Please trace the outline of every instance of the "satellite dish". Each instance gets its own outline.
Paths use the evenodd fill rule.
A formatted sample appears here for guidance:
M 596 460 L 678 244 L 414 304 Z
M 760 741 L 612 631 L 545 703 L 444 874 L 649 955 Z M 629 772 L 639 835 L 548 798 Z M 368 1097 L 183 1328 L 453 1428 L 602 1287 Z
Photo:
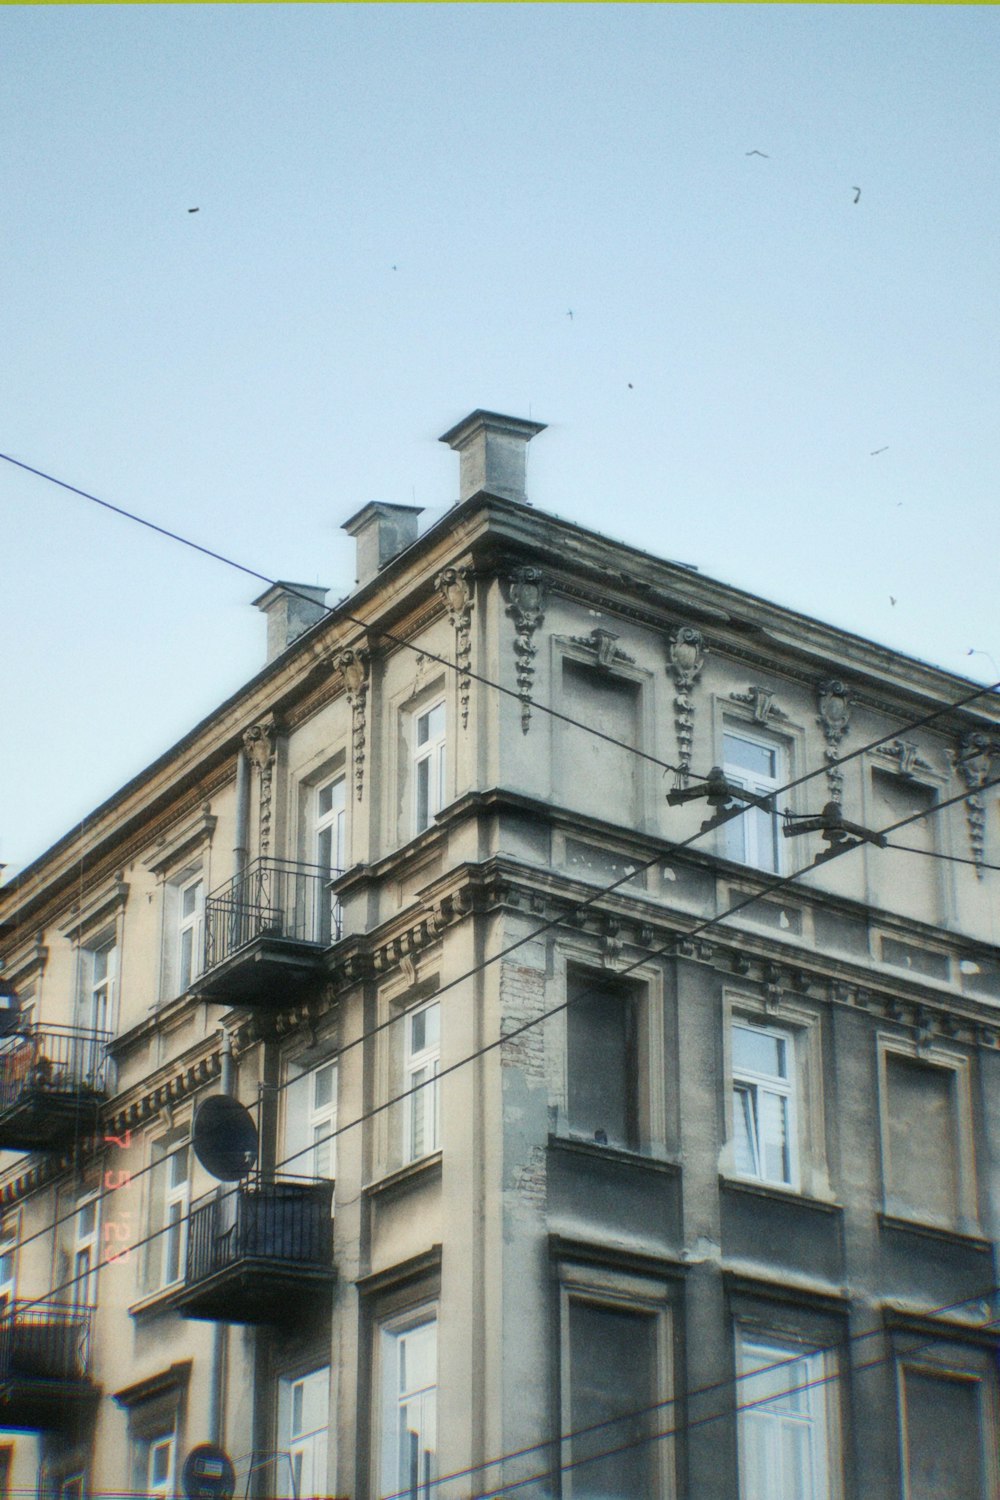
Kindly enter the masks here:
M 192 1145 L 198 1161 L 213 1176 L 223 1181 L 236 1181 L 246 1176 L 256 1164 L 258 1152 L 258 1133 L 252 1117 L 244 1105 L 230 1095 L 218 1094 L 203 1100 L 195 1112 L 192 1133 Z

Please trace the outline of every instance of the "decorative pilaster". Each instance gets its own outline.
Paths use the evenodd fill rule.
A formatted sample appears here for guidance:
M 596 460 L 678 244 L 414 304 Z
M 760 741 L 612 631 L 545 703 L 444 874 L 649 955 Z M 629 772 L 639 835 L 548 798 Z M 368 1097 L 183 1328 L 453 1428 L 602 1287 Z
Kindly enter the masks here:
M 696 627 L 681 625 L 674 630 L 669 639 L 668 656 L 676 690 L 674 699 L 675 721 L 679 765 L 675 778 L 675 787 L 686 787 L 689 777 L 694 727 L 694 702 L 692 690 L 702 670 L 706 650 L 703 635 Z
M 250 763 L 258 770 L 260 777 L 259 802 L 259 831 L 258 848 L 261 858 L 266 857 L 269 851 L 271 831 L 273 788 L 273 772 L 276 756 L 278 724 L 274 715 L 250 727 L 243 733 L 243 741 Z
M 450 621 L 456 633 L 455 658 L 458 680 L 461 718 L 463 729 L 467 728 L 471 687 L 471 613 L 474 606 L 474 573 L 468 568 L 447 567 L 435 577 L 435 586 L 441 594 L 448 612 Z
M 507 611 L 514 621 L 516 633 L 514 645 L 518 693 L 521 701 L 521 723 L 523 733 L 527 734 L 531 717 L 531 692 L 534 676 L 533 659 L 536 653 L 532 637 L 543 621 L 546 589 L 546 582 L 542 571 L 530 565 L 512 569 L 507 581 L 508 606 Z
M 840 679 L 825 679 L 817 685 L 818 718 L 826 743 L 827 777 L 831 800 L 843 804 L 843 774 L 836 762 L 840 756 L 840 746 L 850 722 L 851 705 L 846 686 Z
M 364 766 L 366 755 L 366 724 L 367 700 L 370 672 L 370 656 L 367 648 L 360 646 L 345 648 L 335 654 L 334 666 L 343 676 L 347 699 L 352 709 L 353 721 L 353 765 L 357 801 L 362 799 L 364 786 Z
M 969 790 L 966 806 L 971 855 L 975 865 L 977 878 L 982 879 L 984 871 L 985 847 L 986 805 L 983 788 L 1000 773 L 1000 738 L 981 732 L 968 732 L 962 737 L 952 759 L 956 770 Z

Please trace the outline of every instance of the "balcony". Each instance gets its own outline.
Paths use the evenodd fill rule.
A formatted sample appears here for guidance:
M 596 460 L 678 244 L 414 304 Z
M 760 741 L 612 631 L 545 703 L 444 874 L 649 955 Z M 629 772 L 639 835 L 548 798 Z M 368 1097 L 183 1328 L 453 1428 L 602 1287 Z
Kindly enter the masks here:
M 108 1093 L 110 1062 L 106 1052 L 112 1033 L 59 1026 L 29 1027 L 0 1039 L 0 1149 L 58 1151 L 95 1130 L 99 1105 Z
M 0 1315 L 0 1427 L 18 1430 L 72 1432 L 93 1413 L 99 1393 L 90 1376 L 90 1341 L 92 1309 L 61 1306 L 44 1302 L 7 1304 Z
M 328 884 L 342 872 L 317 866 L 261 857 L 251 862 L 243 873 L 210 894 L 206 899 L 204 970 L 190 987 L 203 1000 L 273 1008 L 288 1003 L 288 991 L 318 972 L 322 951 L 340 937 L 340 910 Z
M 332 1258 L 332 1181 L 266 1182 L 254 1180 L 204 1198 L 193 1206 L 189 1217 L 184 1287 L 175 1304 L 184 1316 L 234 1323 L 282 1323 L 301 1315 L 316 1316 L 319 1302 L 330 1297 L 335 1276 Z

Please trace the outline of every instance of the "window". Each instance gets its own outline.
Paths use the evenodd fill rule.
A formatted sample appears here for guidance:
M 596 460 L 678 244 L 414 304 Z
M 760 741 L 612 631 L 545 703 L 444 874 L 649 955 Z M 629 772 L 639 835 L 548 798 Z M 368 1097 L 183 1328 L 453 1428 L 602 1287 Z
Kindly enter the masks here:
M 977 1215 L 974 1160 L 972 1151 L 970 1090 L 967 1059 L 938 1049 L 924 1049 L 919 1055 L 913 1044 L 897 1038 L 882 1038 L 880 1043 L 883 1171 L 888 1212 L 949 1227 L 960 1226 L 975 1232 Z
M 904 1365 L 900 1372 L 900 1387 L 903 1412 L 901 1427 L 906 1500 L 980 1500 L 998 1493 L 987 1478 L 987 1455 L 996 1438 L 989 1431 L 989 1389 L 987 1381 L 971 1372 L 945 1371 L 922 1365 Z
M 17 1241 L 13 1236 L 0 1238 L 0 1316 L 7 1306 L 15 1301 L 16 1286 Z
M 329 1367 L 324 1367 L 301 1376 L 280 1379 L 278 1396 L 278 1455 L 288 1455 L 290 1466 L 290 1494 L 297 1497 L 321 1495 L 326 1492 L 329 1413 Z M 286 1467 L 282 1462 L 278 1467 L 279 1483 L 285 1476 Z
M 727 730 L 723 736 L 723 768 L 726 779 L 738 786 L 759 795 L 766 796 L 776 792 L 786 780 L 786 755 L 781 746 L 765 737 Z M 749 804 L 744 812 L 724 825 L 725 854 L 730 859 L 763 871 L 776 872 L 780 869 L 778 812 L 769 812 Z
M 339 903 L 325 885 L 326 880 L 343 872 L 346 861 L 346 778 L 341 775 L 320 785 L 315 792 L 313 861 L 321 870 L 320 884 L 317 894 L 317 940 L 327 945 L 339 935 Z
M 730 1032 L 733 1099 L 734 1165 L 738 1174 L 767 1182 L 795 1186 L 798 1178 L 796 1143 L 794 1038 L 786 1032 L 733 1019 Z
M 382 1378 L 380 1480 L 379 1491 L 381 1495 L 403 1494 L 416 1500 L 430 1499 L 435 1476 L 437 1356 L 436 1320 L 430 1318 L 420 1322 L 383 1329 L 381 1343 Z
M 828 1410 L 834 1382 L 823 1355 L 741 1334 L 738 1341 L 738 1372 L 737 1399 L 739 1416 L 740 1500 L 832 1500 L 829 1421 Z
M 145 1440 L 141 1445 L 144 1462 L 144 1494 L 151 1500 L 170 1500 L 174 1493 L 175 1447 L 175 1434 L 171 1431 Z
M 567 1108 L 570 1133 L 586 1139 L 630 1149 L 639 1149 L 638 1050 L 637 986 L 600 972 L 568 970 L 567 975 Z
M 445 704 L 442 699 L 413 718 L 414 826 L 414 832 L 418 833 L 429 827 L 445 802 L 446 744 L 446 715 Z
M 181 884 L 178 891 L 178 929 L 177 936 L 178 992 L 184 994 L 201 971 L 204 945 L 204 889 L 202 877 L 200 873 Z
M 290 1175 L 332 1179 L 336 1174 L 336 1141 L 338 1064 L 335 1059 L 306 1071 L 294 1063 L 289 1065 L 290 1080 L 286 1093 L 285 1133 L 283 1159 Z
M 577 724 L 560 723 L 556 745 L 558 782 L 567 805 L 582 810 L 605 821 L 630 827 L 638 823 L 645 772 L 643 763 L 632 751 L 642 747 L 642 688 L 640 682 L 619 674 L 635 669 L 602 667 L 565 655 L 562 662 L 560 709 Z M 607 736 L 602 740 L 578 727 L 582 723 Z
M 170 1286 L 183 1278 L 190 1184 L 189 1179 L 189 1151 L 185 1133 L 176 1133 L 153 1142 L 150 1187 L 149 1239 L 147 1244 L 146 1277 L 147 1290 L 151 1292 Z
M 90 947 L 81 948 L 81 968 L 79 1025 L 85 1030 L 107 1033 L 112 1031 L 117 970 L 117 947 L 112 939 Z
M 85 1474 L 78 1472 L 66 1476 L 59 1482 L 59 1500 L 85 1500 L 86 1491 Z
M 99 1197 L 95 1196 L 82 1203 L 74 1218 L 74 1243 L 72 1269 L 72 1299 L 74 1308 L 97 1307 L 97 1280 L 100 1257 L 99 1228 Z
M 891 837 L 920 853 L 901 856 L 906 862 L 892 877 L 880 861 L 874 872 L 882 875 L 878 895 L 879 905 L 894 912 L 928 922 L 937 922 L 941 915 L 941 864 L 933 856 L 938 850 L 938 818 L 932 814 L 939 798 L 936 789 L 905 775 L 895 774 L 875 768 L 872 773 L 872 809 L 870 827 L 880 831 L 906 819 L 911 819 Z
M 440 1051 L 440 1003 L 435 1001 L 406 1013 L 403 1024 L 405 1029 L 404 1091 L 405 1097 L 404 1157 L 406 1161 L 414 1161 L 439 1150 L 439 1088 L 437 1080 Z

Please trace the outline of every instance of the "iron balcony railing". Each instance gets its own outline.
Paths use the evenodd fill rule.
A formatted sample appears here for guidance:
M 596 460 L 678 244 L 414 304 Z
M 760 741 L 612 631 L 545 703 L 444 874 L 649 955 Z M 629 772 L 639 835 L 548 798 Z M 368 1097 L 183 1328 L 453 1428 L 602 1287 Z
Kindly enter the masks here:
M 24 1103 L 44 1103 L 45 1099 L 70 1098 L 80 1095 L 98 1096 L 108 1093 L 111 1064 L 107 1051 L 113 1033 L 56 1025 L 28 1027 L 0 1039 L 0 1114 Z
M 79 1383 L 89 1380 L 92 1308 L 65 1306 L 43 1302 L 8 1302 L 0 1313 L 0 1386 L 39 1383 Z
M 206 899 L 205 926 L 205 970 L 212 969 L 255 940 L 266 937 L 327 946 L 339 938 L 341 930 L 341 908 L 329 889 L 329 883 L 343 872 L 339 870 L 273 858 L 254 859 L 241 874 L 215 890 Z
M 255 1179 L 199 1200 L 192 1207 L 189 1219 L 185 1281 L 189 1289 L 228 1269 L 238 1269 L 250 1262 L 296 1271 L 328 1272 L 332 1264 L 332 1198 L 334 1185 L 331 1181 L 265 1182 Z

